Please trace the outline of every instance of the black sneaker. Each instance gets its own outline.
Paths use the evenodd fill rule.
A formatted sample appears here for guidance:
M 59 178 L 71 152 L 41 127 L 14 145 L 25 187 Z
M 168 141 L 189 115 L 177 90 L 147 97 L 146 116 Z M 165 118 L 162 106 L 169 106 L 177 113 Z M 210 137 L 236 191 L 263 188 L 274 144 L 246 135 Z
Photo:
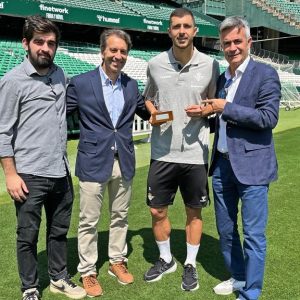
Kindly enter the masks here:
M 184 270 L 183 274 L 182 279 L 181 289 L 185 291 L 194 291 L 198 289 L 199 288 L 197 271 L 195 270 L 197 269 L 190 264 L 188 264 L 184 266 Z
M 144 280 L 148 282 L 152 282 L 159 281 L 165 273 L 166 274 L 171 273 L 176 271 L 177 265 L 173 258 L 172 259 L 170 263 L 166 263 L 162 258 L 159 258 L 159 260 L 155 262 L 155 263 L 144 275 Z
M 24 291 L 23 295 L 22 300 L 40 300 L 40 296 L 38 290 L 34 288 L 33 289 L 29 289 L 25 291 Z

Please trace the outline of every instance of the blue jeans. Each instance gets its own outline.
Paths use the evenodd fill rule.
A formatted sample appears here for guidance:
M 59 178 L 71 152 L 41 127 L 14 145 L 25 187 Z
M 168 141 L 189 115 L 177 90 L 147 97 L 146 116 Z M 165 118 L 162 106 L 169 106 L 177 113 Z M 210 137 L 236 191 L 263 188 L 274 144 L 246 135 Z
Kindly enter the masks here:
M 51 279 L 56 280 L 66 277 L 67 273 L 67 234 L 70 223 L 73 198 L 73 189 L 70 177 L 54 178 L 41 177 L 25 174 L 19 174 L 22 178 L 27 186 L 29 193 L 25 202 L 21 203 L 15 201 L 17 221 L 17 254 L 19 274 L 22 284 L 21 289 L 24 293 L 26 289 L 38 287 L 38 276 L 37 267 L 38 263 L 37 256 L 37 245 L 42 213 L 42 208 L 44 205 L 46 217 L 46 237 L 48 261 L 48 272 Z
M 266 242 L 265 231 L 267 223 L 268 207 L 267 199 L 268 193 L 268 185 L 262 185 L 256 186 L 241 184 L 237 179 L 233 172 L 229 160 L 219 157 L 212 178 L 217 229 L 220 237 L 221 251 L 225 260 L 225 264 L 234 279 L 247 282 L 244 289 L 240 291 L 239 299 L 257 300 L 262 290 L 264 271 L 266 250 Z M 238 230 L 238 207 L 239 199 L 241 199 L 241 213 L 243 229 L 243 245 L 242 247 Z

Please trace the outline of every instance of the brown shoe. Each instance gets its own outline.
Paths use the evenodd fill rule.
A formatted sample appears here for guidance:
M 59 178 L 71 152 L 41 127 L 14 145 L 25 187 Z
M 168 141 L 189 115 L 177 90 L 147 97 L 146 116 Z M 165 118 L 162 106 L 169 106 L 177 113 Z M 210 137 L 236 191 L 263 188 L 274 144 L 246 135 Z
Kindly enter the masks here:
M 97 279 L 95 274 L 91 274 L 93 275 L 90 275 L 82 277 L 82 280 L 83 286 L 86 292 L 88 297 L 94 297 L 101 296 L 103 293 L 102 289 Z
M 117 278 L 119 283 L 123 284 L 124 285 L 130 284 L 134 282 L 134 279 L 132 274 L 128 272 L 128 270 L 125 262 L 123 261 L 113 264 L 111 264 L 108 271 L 109 274 Z

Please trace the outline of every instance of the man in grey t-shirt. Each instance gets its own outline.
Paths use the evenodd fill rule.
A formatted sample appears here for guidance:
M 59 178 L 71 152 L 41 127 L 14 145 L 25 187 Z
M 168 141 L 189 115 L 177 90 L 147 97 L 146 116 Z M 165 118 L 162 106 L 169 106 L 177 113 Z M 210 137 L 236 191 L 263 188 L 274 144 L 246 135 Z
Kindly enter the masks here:
M 174 121 L 153 126 L 151 141 L 151 162 L 148 176 L 147 189 L 147 202 L 151 212 L 154 236 L 160 252 L 159 260 L 145 273 L 144 278 L 147 282 L 157 281 L 165 274 L 175 271 L 177 266 L 171 254 L 170 243 L 171 224 L 168 218 L 168 205 L 173 204 L 176 192 L 179 186 L 185 205 L 186 213 L 186 233 L 187 253 L 181 287 L 183 290 L 190 291 L 196 290 L 199 286 L 196 268 L 196 257 L 199 249 L 202 230 L 201 208 L 207 205 L 208 199 L 207 176 L 209 132 L 208 118 L 189 118 L 186 112 L 189 106 L 201 103 L 202 99 L 210 98 L 215 96 L 216 83 L 219 73 L 218 64 L 210 57 L 199 52 L 193 45 L 193 39 L 197 31 L 193 14 L 185 8 L 178 8 L 171 13 L 170 20 L 169 35 L 172 40 L 173 45 L 171 49 L 160 54 L 149 61 L 147 73 L 148 79 L 145 90 L 146 104 L 153 118 L 157 112 L 157 108 L 150 99 L 154 98 L 159 110 L 164 111 L 173 111 Z
M 75 284 L 70 280 L 67 270 L 67 235 L 70 223 L 73 199 L 73 190 L 66 155 L 67 128 L 66 119 L 66 81 L 62 69 L 55 65 L 53 61 L 58 45 L 60 34 L 56 25 L 48 19 L 37 15 L 27 18 L 24 25 L 22 45 L 28 53 L 23 62 L 7 73 L 0 82 L 0 160 L 5 174 L 7 190 L 14 202 L 16 208 L 17 224 L 17 254 L 19 274 L 21 281 L 22 300 L 40 300 L 38 272 L 37 245 L 42 214 L 42 209 L 44 205 L 47 222 L 47 231 L 46 235 L 48 262 L 48 271 L 50 279 L 50 291 L 54 293 L 60 293 L 72 298 L 80 299 L 86 296 L 85 290 Z

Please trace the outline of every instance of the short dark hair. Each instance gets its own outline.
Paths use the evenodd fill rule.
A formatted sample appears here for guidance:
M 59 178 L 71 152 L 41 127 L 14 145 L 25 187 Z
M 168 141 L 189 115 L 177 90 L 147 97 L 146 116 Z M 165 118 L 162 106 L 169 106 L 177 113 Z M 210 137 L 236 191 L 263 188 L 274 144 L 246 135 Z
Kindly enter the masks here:
M 186 8 L 180 7 L 181 8 L 176 8 L 171 14 L 169 20 L 169 26 L 171 26 L 171 20 L 173 17 L 177 17 L 181 18 L 187 15 L 191 16 L 195 27 L 196 24 L 195 19 L 193 14 L 190 10 Z
M 107 29 L 102 32 L 100 36 L 100 45 L 101 53 L 103 53 L 106 48 L 107 44 L 107 40 L 109 37 L 114 35 L 115 36 L 124 40 L 127 46 L 128 53 L 132 47 L 132 42 L 129 34 L 122 30 L 116 29 Z
M 38 15 L 34 15 L 26 18 L 25 21 L 23 28 L 23 36 L 27 41 L 29 43 L 33 37 L 34 33 L 45 33 L 43 34 L 50 33 L 54 33 L 56 37 L 56 40 L 57 46 L 61 38 L 60 32 L 56 24 L 50 20 L 42 16 Z

